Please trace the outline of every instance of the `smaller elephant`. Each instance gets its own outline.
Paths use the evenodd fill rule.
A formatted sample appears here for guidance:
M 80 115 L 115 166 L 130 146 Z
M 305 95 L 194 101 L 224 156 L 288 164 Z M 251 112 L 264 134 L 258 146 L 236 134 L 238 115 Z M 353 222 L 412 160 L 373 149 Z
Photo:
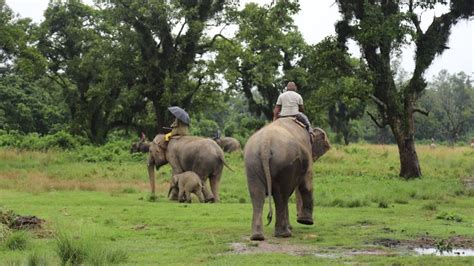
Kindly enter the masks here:
M 199 177 L 196 173 L 191 171 L 187 171 L 180 174 L 175 174 L 172 178 L 168 195 L 168 198 L 173 190 L 174 194 L 177 189 L 178 191 L 178 198 L 179 202 L 185 202 L 191 203 L 191 193 L 194 193 L 198 198 L 200 202 L 204 202 L 204 196 L 202 192 L 203 187 L 201 181 Z
M 222 148 L 224 152 L 232 153 L 233 152 L 239 152 L 241 151 L 241 147 L 240 143 L 237 139 L 230 137 L 225 137 L 221 138 L 216 138 L 214 139 L 218 145 Z

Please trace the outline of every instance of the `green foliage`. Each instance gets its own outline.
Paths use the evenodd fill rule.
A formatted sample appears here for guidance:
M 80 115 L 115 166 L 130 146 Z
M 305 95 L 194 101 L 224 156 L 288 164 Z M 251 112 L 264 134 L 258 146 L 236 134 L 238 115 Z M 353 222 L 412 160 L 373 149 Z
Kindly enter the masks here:
M 433 138 L 436 142 L 445 141 L 452 143 L 460 140 L 469 141 L 469 132 L 474 129 L 474 89 L 468 76 L 462 72 L 455 74 L 449 74 L 446 70 L 442 70 L 435 78 L 425 93 L 420 100 L 420 104 L 425 110 L 429 112 L 429 116 L 419 116 L 415 119 L 418 122 L 417 131 L 417 138 L 429 139 Z
M 25 135 L 20 134 L 14 131 L 9 132 L 11 133 L 6 133 L 0 134 L 0 146 L 5 147 L 16 148 L 30 150 L 43 150 L 56 149 L 71 150 L 79 147 L 88 142 L 83 138 L 78 136 L 74 136 L 64 131 L 60 131 L 54 134 L 42 136 L 37 133 L 32 133 Z
M 27 232 L 23 231 L 15 231 L 7 237 L 5 241 L 5 245 L 8 249 L 13 250 L 25 250 L 28 246 L 29 241 L 29 236 Z
M 0 103 L 0 130 L 8 130 L 6 131 L 16 130 L 22 133 L 26 133 L 37 132 L 41 134 L 53 133 L 65 127 L 67 117 L 64 107 L 60 102 L 60 99 L 53 92 L 42 89 L 40 82 L 32 82 L 24 79 L 17 75 L 8 75 L 0 78 L 0 97 L 2 100 Z
M 302 36 L 294 24 L 292 15 L 299 11 L 299 5 L 297 1 L 277 1 L 273 6 L 260 6 L 255 3 L 248 3 L 243 10 L 234 12 L 233 21 L 239 28 L 234 38 L 230 41 L 223 40 L 216 43 L 217 56 L 212 66 L 218 73 L 222 73 L 229 86 L 228 90 L 242 93 L 248 100 L 249 111 L 259 117 L 263 115 L 270 121 L 273 116 L 272 111 L 279 95 L 289 80 L 294 80 L 301 88 L 306 85 L 303 69 L 299 66 L 299 62 L 304 54 L 306 45 Z

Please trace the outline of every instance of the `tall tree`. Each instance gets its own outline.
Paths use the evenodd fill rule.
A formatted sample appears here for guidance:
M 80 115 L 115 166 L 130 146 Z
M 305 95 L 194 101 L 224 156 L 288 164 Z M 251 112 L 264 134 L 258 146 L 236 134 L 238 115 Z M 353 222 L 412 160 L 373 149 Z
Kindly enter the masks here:
M 325 123 L 321 120 L 327 117 L 327 122 L 331 128 L 336 134 L 336 142 L 344 142 L 347 146 L 352 130 L 351 122 L 359 118 L 363 115 L 368 97 L 371 87 L 362 77 L 366 74 L 365 65 L 358 60 L 352 59 L 345 49 L 340 48 L 334 37 L 328 37 L 315 45 L 310 47 L 302 60 L 301 65 L 305 70 L 307 74 L 307 85 L 304 92 L 307 105 L 306 109 L 308 113 L 319 126 Z M 322 118 L 321 114 L 326 114 Z
M 142 97 L 152 102 L 156 123 L 154 129 L 155 133 L 169 122 L 169 113 L 166 108 L 172 105 L 179 105 L 187 110 L 191 107 L 195 94 L 203 88 L 203 84 L 209 81 L 203 73 L 198 63 L 198 57 L 208 51 L 218 36 L 211 38 L 206 35 L 206 30 L 221 23 L 220 15 L 224 12 L 225 8 L 231 4 L 229 0 L 204 0 L 200 1 L 178 0 L 167 1 L 159 0 L 148 1 L 134 0 L 112 0 L 108 1 L 99 1 L 109 14 L 112 23 L 117 26 L 119 31 L 134 42 L 129 42 L 133 55 L 138 58 L 139 64 L 131 65 L 135 70 L 137 74 L 134 87 Z
M 454 0 L 450 2 L 450 8 L 448 12 L 442 15 L 435 17 L 427 29 L 423 30 L 420 23 L 420 18 L 417 12 L 427 9 L 432 9 L 439 4 L 446 5 L 447 1 L 420 1 L 410 0 L 406 1 L 386 0 L 337 0 L 343 19 L 336 24 L 336 30 L 340 42 L 345 45 L 346 41 L 350 38 L 355 40 L 361 48 L 362 55 L 372 73 L 369 80 L 373 84 L 374 90 L 372 98 L 378 108 L 378 120 L 372 115 L 373 120 L 381 127 L 390 126 L 398 146 L 400 161 L 400 176 L 407 178 L 421 177 L 422 173 L 415 147 L 414 137 L 415 133 L 414 112 L 426 113 L 415 106 L 417 101 L 427 86 L 423 75 L 437 54 L 441 54 L 447 48 L 447 43 L 451 28 L 459 21 L 472 15 L 474 7 L 471 0 Z M 397 53 L 401 53 L 401 47 L 411 41 L 416 45 L 415 62 L 415 69 L 408 83 L 402 87 L 396 87 L 394 80 L 394 72 L 391 65 L 392 56 Z
M 304 40 L 294 24 L 292 16 L 299 11 L 299 5 L 297 1 L 277 1 L 274 5 L 259 6 L 256 2 L 247 4 L 244 9 L 233 14 L 233 21 L 239 27 L 235 36 L 231 41 L 220 41 L 217 45 L 218 55 L 215 62 L 219 71 L 223 73 L 231 90 L 242 92 L 248 100 L 250 111 L 257 116 L 264 115 L 267 119 L 271 120 L 273 116 L 273 108 L 287 81 L 292 80 L 296 82 L 299 88 L 303 90 L 306 85 L 304 71 L 298 64 L 306 47 Z
M 106 23 L 102 14 L 96 9 L 79 1 L 67 1 L 63 2 L 51 2 L 45 13 L 45 19 L 41 26 L 40 40 L 38 45 L 40 50 L 48 60 L 48 76 L 62 87 L 64 99 L 68 107 L 72 120 L 70 124 L 71 129 L 74 133 L 87 135 L 92 142 L 97 143 L 104 142 L 109 131 L 123 124 L 117 110 L 124 112 L 127 111 L 126 105 L 121 98 L 123 91 L 127 89 L 127 82 L 135 77 L 130 75 L 125 66 L 129 61 L 133 61 L 133 57 L 127 52 L 127 48 L 116 40 L 115 32 Z

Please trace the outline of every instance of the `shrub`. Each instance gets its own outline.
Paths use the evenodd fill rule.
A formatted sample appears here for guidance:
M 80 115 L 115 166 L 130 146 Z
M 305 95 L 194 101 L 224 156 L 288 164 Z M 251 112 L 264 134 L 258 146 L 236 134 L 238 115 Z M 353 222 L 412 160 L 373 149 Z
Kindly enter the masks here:
M 27 233 L 23 231 L 17 231 L 15 232 L 14 232 L 6 239 L 5 244 L 6 247 L 11 250 L 23 250 L 27 247 L 29 240 Z

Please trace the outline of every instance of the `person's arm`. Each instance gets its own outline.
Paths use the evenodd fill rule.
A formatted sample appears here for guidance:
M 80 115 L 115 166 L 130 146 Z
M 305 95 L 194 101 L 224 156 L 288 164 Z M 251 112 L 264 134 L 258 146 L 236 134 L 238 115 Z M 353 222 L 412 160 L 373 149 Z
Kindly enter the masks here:
M 298 106 L 299 112 L 304 113 L 304 109 L 303 100 L 301 96 L 299 96 L 298 102 Z
M 299 111 L 299 112 L 304 113 L 304 107 L 302 104 L 298 106 L 299 108 L 298 107 Z
M 274 109 L 273 112 L 273 120 L 276 120 L 277 119 L 279 114 L 281 111 L 281 105 L 277 104 Z

